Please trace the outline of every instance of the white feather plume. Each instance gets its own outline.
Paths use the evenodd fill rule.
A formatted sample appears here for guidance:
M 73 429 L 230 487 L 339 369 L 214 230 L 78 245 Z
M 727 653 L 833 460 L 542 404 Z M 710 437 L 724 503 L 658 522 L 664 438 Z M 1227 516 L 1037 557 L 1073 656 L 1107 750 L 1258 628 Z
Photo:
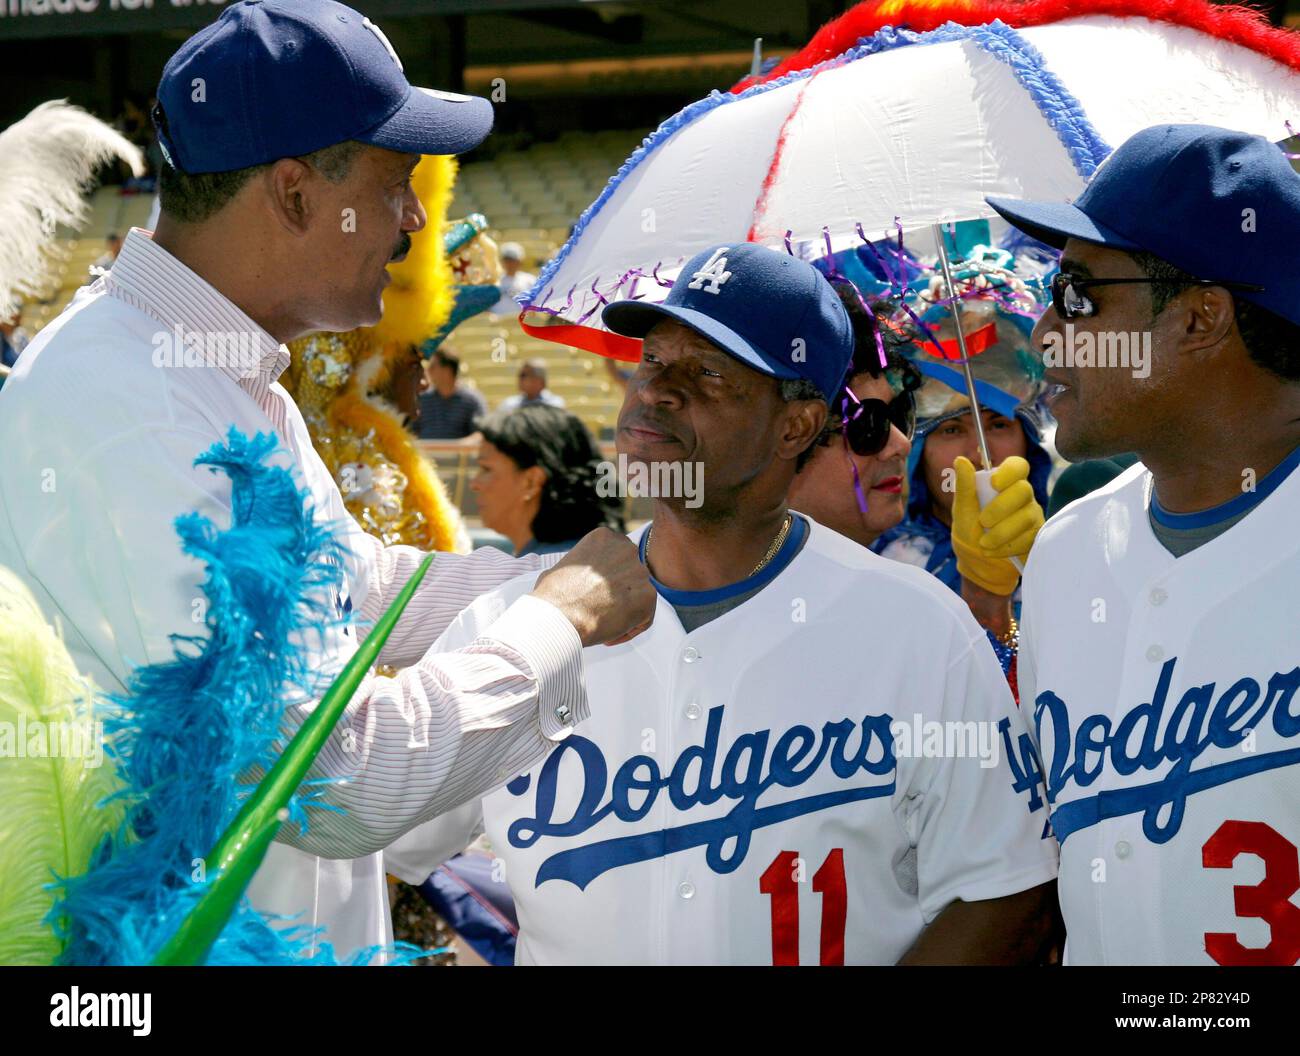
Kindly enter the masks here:
M 6 317 L 18 308 L 22 297 L 42 290 L 55 275 L 59 259 L 53 252 L 57 225 L 78 229 L 86 220 L 87 208 L 85 197 L 101 164 L 117 159 L 124 160 L 138 177 L 145 172 L 142 152 L 104 122 L 62 99 L 43 103 L 0 134 L 0 317 Z

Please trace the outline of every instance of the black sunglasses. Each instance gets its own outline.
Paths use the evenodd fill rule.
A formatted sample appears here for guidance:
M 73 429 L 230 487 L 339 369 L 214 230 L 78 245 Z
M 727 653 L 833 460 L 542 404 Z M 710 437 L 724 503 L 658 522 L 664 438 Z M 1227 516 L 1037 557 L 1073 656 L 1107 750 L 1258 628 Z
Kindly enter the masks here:
M 1051 282 L 1052 303 L 1057 315 L 1063 319 L 1073 319 L 1095 315 L 1096 308 L 1092 300 L 1085 295 L 1084 291 L 1095 286 L 1130 284 L 1153 284 L 1171 282 L 1164 279 L 1127 279 L 1117 278 L 1083 279 L 1066 272 L 1058 272 Z M 1262 292 L 1265 287 L 1253 284 L 1226 282 L 1216 280 L 1196 279 L 1189 281 L 1175 281 L 1173 285 L 1202 286 L 1217 286 L 1242 292 Z
M 859 400 L 848 389 L 842 390 L 840 409 L 842 419 L 840 429 L 846 443 L 855 454 L 865 457 L 878 454 L 887 445 L 892 428 L 897 427 L 909 441 L 914 437 L 916 418 L 915 400 L 911 390 L 904 391 L 888 402 L 873 398 Z

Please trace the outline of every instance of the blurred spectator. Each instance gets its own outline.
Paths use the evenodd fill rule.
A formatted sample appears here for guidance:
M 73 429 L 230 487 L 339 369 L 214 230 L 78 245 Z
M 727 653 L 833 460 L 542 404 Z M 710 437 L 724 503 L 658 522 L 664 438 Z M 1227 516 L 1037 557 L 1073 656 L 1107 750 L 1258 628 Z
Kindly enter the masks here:
M 9 318 L 0 320 L 0 365 L 11 367 L 15 364 L 19 355 L 29 342 L 30 338 L 20 325 L 21 312 L 15 312 Z
M 156 180 L 162 158 L 158 148 L 150 115 L 158 99 L 152 96 L 129 95 L 123 99 L 123 110 L 113 124 L 129 140 L 145 152 L 146 172 L 142 177 L 137 177 L 123 166 L 121 170 L 122 186 L 121 194 L 128 195 L 155 192 Z
M 493 315 L 517 317 L 520 307 L 514 300 L 515 296 L 530 289 L 536 284 L 537 276 L 522 269 L 525 254 L 522 246 L 515 242 L 506 242 L 501 246 L 499 251 L 503 275 L 498 284 L 501 291 L 501 297 L 491 310 Z
M 92 282 L 110 269 L 116 260 L 122 246 L 122 238 L 117 232 L 110 232 L 105 239 L 105 252 L 98 257 L 89 268 L 89 275 L 86 281 Z
M 545 405 L 561 408 L 565 407 L 565 401 L 547 388 L 547 368 L 545 360 L 534 358 L 523 361 L 518 376 L 519 394 L 506 398 L 499 407 L 500 411 L 507 412 L 530 406 Z
M 419 397 L 428 386 L 423 359 L 417 346 L 408 344 L 405 355 L 395 360 L 389 367 L 387 379 L 371 391 L 370 395 L 376 395 L 394 405 L 402 416 L 403 425 L 412 431 L 420 414 Z
M 122 238 L 117 232 L 110 232 L 105 239 L 106 251 L 94 262 L 95 266 L 105 269 L 111 268 L 119 255 L 122 245 Z
M 419 411 L 418 434 L 420 438 L 433 440 L 458 439 L 471 435 L 475 430 L 474 421 L 487 413 L 486 402 L 480 393 L 457 382 L 461 362 L 454 353 L 444 348 L 439 348 L 432 355 L 427 364 L 426 371 L 430 387 L 419 395 Z
M 578 417 L 556 407 L 529 405 L 511 411 L 499 410 L 478 423 L 483 438 L 478 457 L 478 473 L 469 486 L 476 496 L 482 524 L 511 540 L 516 556 L 532 553 L 551 553 L 567 550 L 592 529 L 605 525 L 622 533 L 624 526 L 619 497 L 598 495 L 597 484 L 602 458 L 589 432 Z
M 607 357 L 602 357 L 604 367 L 612 382 L 625 392 L 635 371 L 635 364 L 624 362 Z
M 153 130 L 148 111 L 153 100 L 146 101 L 144 97 L 129 92 L 122 100 L 122 111 L 113 123 L 118 130 L 129 140 L 137 146 L 143 146 L 153 134 Z

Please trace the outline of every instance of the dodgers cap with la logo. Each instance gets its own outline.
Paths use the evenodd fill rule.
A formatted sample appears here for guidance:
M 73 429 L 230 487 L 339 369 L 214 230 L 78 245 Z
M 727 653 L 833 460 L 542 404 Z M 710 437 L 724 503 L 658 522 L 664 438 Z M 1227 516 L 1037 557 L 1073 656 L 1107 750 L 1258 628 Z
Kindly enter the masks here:
M 488 100 L 411 86 L 393 47 L 381 30 L 362 14 L 334 0 L 244 0 L 225 9 L 220 18 L 187 40 L 164 67 L 153 117 L 162 150 L 172 167 L 189 174 L 225 172 L 307 154 L 349 139 L 410 154 L 458 154 L 479 145 L 491 129 L 494 114 Z
M 853 356 L 854 335 L 845 307 L 825 277 L 813 266 L 784 252 L 747 242 L 710 247 L 687 262 L 664 301 L 659 304 L 628 300 L 607 305 L 601 315 L 606 326 L 617 334 L 641 338 L 665 318 L 680 322 L 752 369 L 779 379 L 808 379 L 831 403 L 843 382 Z
M 1232 290 L 1234 297 L 1256 304 L 1295 324 L 1300 324 L 1300 177 L 1281 148 L 1264 137 L 1212 126 L 1188 124 L 1155 126 L 1137 132 L 1106 159 L 1074 203 L 1041 202 L 996 198 L 985 199 L 1005 219 L 1031 236 L 1061 249 L 1070 237 L 1126 252 L 1147 251 L 1199 279 L 1260 287 Z

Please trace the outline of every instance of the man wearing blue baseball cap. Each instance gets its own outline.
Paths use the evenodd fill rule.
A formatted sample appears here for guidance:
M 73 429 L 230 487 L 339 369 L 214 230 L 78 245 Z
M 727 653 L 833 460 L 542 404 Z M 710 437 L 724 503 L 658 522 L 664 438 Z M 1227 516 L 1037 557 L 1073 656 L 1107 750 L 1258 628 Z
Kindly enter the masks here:
M 421 155 L 463 152 L 482 141 L 493 120 L 488 102 L 410 86 L 384 33 L 360 12 L 330 0 L 250 0 L 232 5 L 180 48 L 163 70 L 155 119 L 166 162 L 160 175 L 161 217 L 154 233 L 132 229 L 110 271 L 84 290 L 27 350 L 0 400 L 0 562 L 18 572 L 62 628 L 79 667 L 108 692 L 123 692 L 136 666 L 172 660 L 175 638 L 204 631 L 203 564 L 182 552 L 173 524 L 195 510 L 223 528 L 232 521 L 229 479 L 194 466 L 195 459 L 229 434 L 274 433 L 319 518 L 340 525 L 349 549 L 344 588 L 333 600 L 341 614 L 358 610 L 363 630 L 385 611 L 425 555 L 409 547 L 385 547 L 350 520 L 334 480 L 313 449 L 302 415 L 277 380 L 289 361 L 284 342 L 317 330 L 347 331 L 379 321 L 388 263 L 400 258 L 427 218 L 408 180 Z M 255 907 L 319 929 L 341 957 L 392 940 L 381 851 L 403 830 L 491 788 L 544 755 L 590 712 L 582 678 L 582 647 L 633 634 L 652 618 L 654 594 L 632 544 L 604 529 L 585 538 L 470 650 L 447 657 L 429 649 L 439 632 L 479 593 L 555 559 L 512 560 L 494 551 L 438 556 L 378 659 L 400 673 L 368 679 L 323 749 L 315 773 L 330 811 L 314 811 L 307 832 L 286 824 L 248 890 Z M 331 626 L 303 645 L 322 692 L 358 646 L 355 629 Z M 315 707 L 309 700 L 290 708 L 291 725 Z
M 410 86 L 389 40 L 367 17 L 332 0 L 244 0 L 185 43 L 165 65 L 153 117 L 164 160 L 159 182 L 161 215 L 152 243 L 181 259 L 283 342 L 313 331 L 344 331 L 378 322 L 389 263 L 402 259 L 426 217 L 408 181 L 422 154 L 458 154 L 477 146 L 491 130 L 492 108 L 486 100 Z
M 841 299 L 815 267 L 780 251 L 742 242 L 711 247 L 686 263 L 664 303 L 616 302 L 603 310 L 607 327 L 644 342 L 618 421 L 617 447 L 627 481 L 650 485 L 655 519 L 633 534 L 659 595 L 651 630 L 626 644 L 585 652 L 589 693 L 609 704 L 549 759 L 483 800 L 416 830 L 392 849 L 393 869 L 417 882 L 482 826 L 503 863 L 520 919 L 518 963 L 717 964 L 991 963 L 1034 958 L 1048 928 L 1055 857 L 1034 783 L 1000 747 L 1027 737 L 992 649 L 958 597 L 922 570 L 888 561 L 787 507 L 787 494 L 842 389 L 855 338 Z M 471 605 L 441 640 L 443 648 L 468 644 L 529 587 L 527 576 Z M 982 734 L 985 751 L 922 744 L 925 737 L 959 728 Z
M 988 200 L 1010 223 L 1063 250 L 1052 302 L 1033 334 L 1044 349 L 1060 452 L 1072 458 L 1102 458 L 1135 451 L 1140 462 L 1050 518 L 1026 566 L 1019 674 L 1022 706 L 1033 718 L 1061 860 L 1060 887 L 1068 963 L 1295 964 L 1300 957 L 1300 911 L 1295 904 L 1300 833 L 1300 673 L 1297 636 L 1300 590 L 1300 201 L 1300 178 L 1278 146 L 1259 136 L 1200 125 L 1164 125 L 1140 131 L 1116 150 L 1073 204 Z

